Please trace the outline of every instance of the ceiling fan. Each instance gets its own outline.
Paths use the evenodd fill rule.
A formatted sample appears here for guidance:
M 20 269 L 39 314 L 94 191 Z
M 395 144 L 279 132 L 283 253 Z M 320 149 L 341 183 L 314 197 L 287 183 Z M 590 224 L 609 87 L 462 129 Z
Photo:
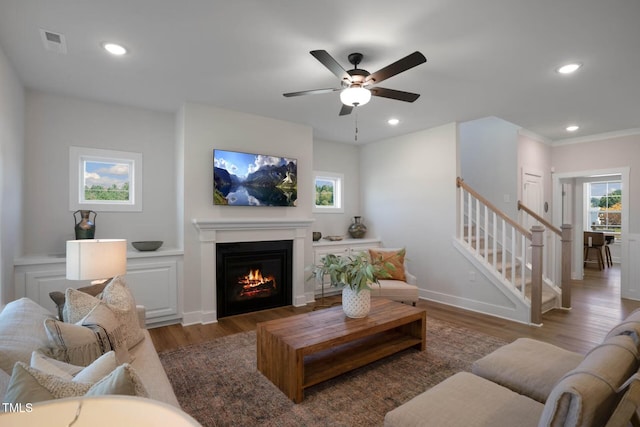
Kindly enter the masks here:
M 343 104 L 339 114 L 341 116 L 350 114 L 354 107 L 366 104 L 370 99 L 372 95 L 392 99 L 408 102 L 413 102 L 421 95 L 413 93 L 374 86 L 385 80 L 425 62 L 426 58 L 423 54 L 417 51 L 373 73 L 358 68 L 358 64 L 362 61 L 363 57 L 362 53 L 353 53 L 348 56 L 348 60 L 355 67 L 347 72 L 326 50 L 314 50 L 309 53 L 341 80 L 341 88 L 330 88 L 293 92 L 282 94 L 286 97 L 314 94 L 318 94 L 341 91 L 340 97 Z

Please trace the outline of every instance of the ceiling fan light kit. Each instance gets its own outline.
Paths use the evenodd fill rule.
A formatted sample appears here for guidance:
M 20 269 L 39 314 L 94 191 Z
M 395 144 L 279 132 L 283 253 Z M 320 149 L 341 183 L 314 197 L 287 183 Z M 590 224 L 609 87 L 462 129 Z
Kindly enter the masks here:
M 342 116 L 350 114 L 354 107 L 364 105 L 369 102 L 372 96 L 382 97 L 407 102 L 413 102 L 421 95 L 414 93 L 384 88 L 375 85 L 387 79 L 426 62 L 424 55 L 417 51 L 373 73 L 358 68 L 358 64 L 362 61 L 363 57 L 362 53 L 353 53 L 348 56 L 348 60 L 355 67 L 347 71 L 327 52 L 323 50 L 315 50 L 310 53 L 340 80 L 341 88 L 335 88 L 319 89 L 286 93 L 282 95 L 288 97 L 335 92 L 340 90 L 340 98 L 343 105 L 338 115 Z
M 343 90 L 340 95 L 341 102 L 345 105 L 354 107 L 361 106 L 367 104 L 370 100 L 372 95 L 370 90 L 362 87 L 353 86 Z

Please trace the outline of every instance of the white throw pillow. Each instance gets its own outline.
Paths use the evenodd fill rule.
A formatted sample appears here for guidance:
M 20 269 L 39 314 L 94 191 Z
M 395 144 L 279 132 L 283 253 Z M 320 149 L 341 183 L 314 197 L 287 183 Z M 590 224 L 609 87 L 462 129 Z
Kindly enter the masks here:
M 130 349 L 144 339 L 144 333 L 139 323 L 138 318 L 135 300 L 123 277 L 117 276 L 105 287 L 100 297 L 113 311 L 121 325 L 123 325 L 128 348 Z
M 65 305 L 63 309 L 63 321 L 70 323 L 76 323 L 85 316 L 97 305 L 101 302 L 105 303 L 112 311 L 121 325 L 125 337 L 127 348 L 130 349 L 144 339 L 144 333 L 138 321 L 136 305 L 135 301 L 123 278 L 117 275 L 104 289 L 98 298 L 72 288 L 67 289 L 65 295 Z
M 75 324 L 63 322 L 53 319 L 47 319 L 44 324 L 50 341 L 52 356 L 59 360 L 79 366 L 87 366 L 106 352 L 113 350 L 119 363 L 130 362 L 129 356 L 121 326 L 110 309 L 105 304 L 99 303 L 85 317 Z
M 68 323 L 76 323 L 86 316 L 94 307 L 100 303 L 99 299 L 91 295 L 69 287 L 65 292 L 65 303 L 62 312 L 63 317 L 62 320 Z
M 7 391 L 2 402 L 13 403 L 34 403 L 42 401 L 71 397 L 105 395 L 109 394 L 130 395 L 144 397 L 148 397 L 148 393 L 134 369 L 128 364 L 121 365 L 109 374 L 94 384 L 83 383 L 66 380 L 56 376 L 42 372 L 21 362 L 17 362 L 14 368 Z
M 101 356 L 88 366 L 84 367 L 65 363 L 49 357 L 37 351 L 33 351 L 31 361 L 31 367 L 48 374 L 55 375 L 65 380 L 93 384 L 115 370 L 118 365 L 114 350 L 110 351 Z

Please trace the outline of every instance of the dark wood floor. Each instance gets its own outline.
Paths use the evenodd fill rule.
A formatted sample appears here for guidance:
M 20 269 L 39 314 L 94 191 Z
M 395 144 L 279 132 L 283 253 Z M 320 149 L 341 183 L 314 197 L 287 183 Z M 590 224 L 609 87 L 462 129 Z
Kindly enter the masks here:
M 544 324 L 540 327 L 529 326 L 489 316 L 462 310 L 436 303 L 420 300 L 418 306 L 427 308 L 427 318 L 434 318 L 446 321 L 510 341 L 520 337 L 528 337 L 555 344 L 574 351 L 585 353 L 594 346 L 602 341 L 609 329 L 635 309 L 640 307 L 640 301 L 620 299 L 620 269 L 618 265 L 604 270 L 587 267 L 584 281 L 574 281 L 572 288 L 572 310 L 554 310 L 544 315 L 543 320 Z M 151 329 L 151 336 L 157 350 L 164 351 L 217 338 L 227 335 L 256 329 L 256 323 L 310 311 L 312 306 L 295 308 L 291 306 L 224 318 L 213 324 L 185 326 L 174 325 Z M 332 297 L 326 301 L 339 302 L 339 297 Z

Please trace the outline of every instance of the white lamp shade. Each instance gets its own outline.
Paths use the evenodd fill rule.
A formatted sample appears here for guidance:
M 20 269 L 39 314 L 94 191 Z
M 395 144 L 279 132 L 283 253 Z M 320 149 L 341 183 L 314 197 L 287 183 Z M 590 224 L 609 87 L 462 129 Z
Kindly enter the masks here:
M 67 241 L 66 248 L 66 278 L 69 280 L 90 280 L 105 279 L 126 274 L 127 259 L 126 255 L 127 245 L 125 239 L 84 239 Z
M 349 106 L 360 106 L 364 105 L 369 102 L 372 96 L 370 90 L 360 87 L 352 87 L 345 89 L 341 92 L 340 97 L 342 103 Z

